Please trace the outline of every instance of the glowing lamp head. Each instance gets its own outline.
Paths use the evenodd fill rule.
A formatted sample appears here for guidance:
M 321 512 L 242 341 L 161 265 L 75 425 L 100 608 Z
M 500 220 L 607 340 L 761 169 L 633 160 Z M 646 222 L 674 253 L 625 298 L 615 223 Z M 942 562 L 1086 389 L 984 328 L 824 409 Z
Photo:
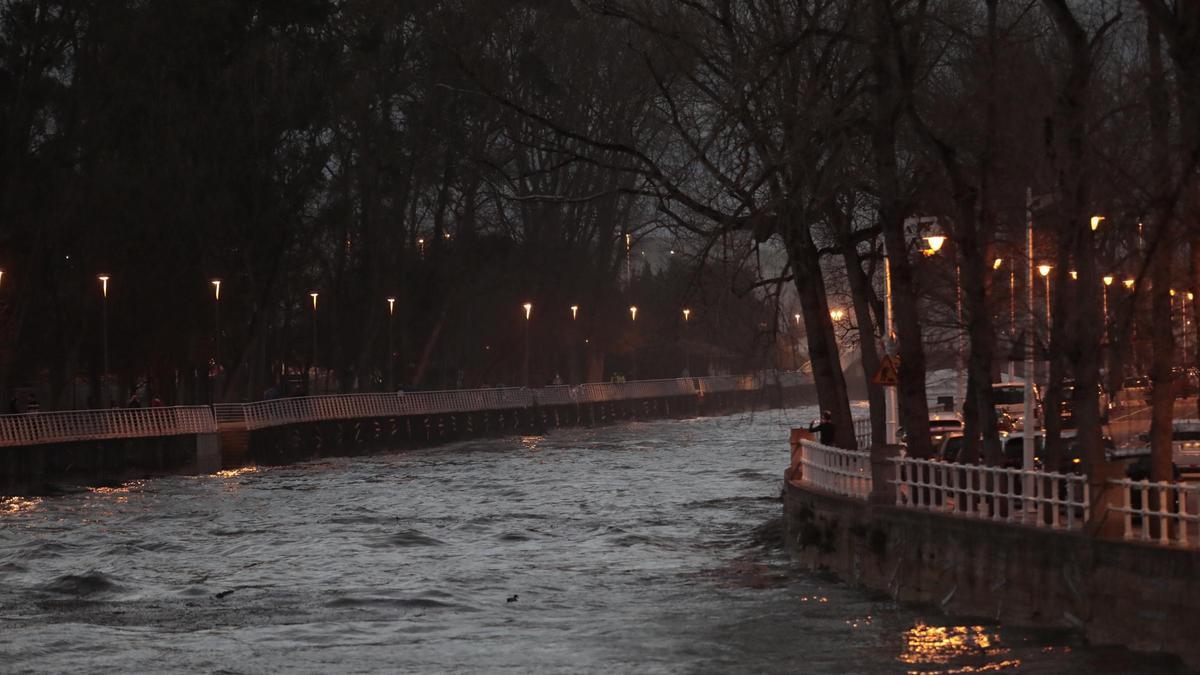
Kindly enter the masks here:
M 219 301 L 220 297 L 221 279 L 212 279 L 210 282 L 213 287 L 214 291 L 214 300 Z
M 1113 283 L 1114 279 L 1114 275 L 1105 275 L 1102 279 L 1104 285 L 1109 286 Z
M 318 298 L 319 294 L 318 292 L 312 292 L 308 295 L 310 295 L 312 303 L 312 307 L 314 311 L 316 311 L 318 302 Z
M 1052 266 L 1045 264 L 1037 266 L 1037 269 L 1040 275 L 1044 277 L 1048 276 L 1051 270 L 1052 270 Z
M 797 314 L 794 314 L 794 319 L 796 324 L 799 325 L 801 320 L 801 316 L 799 313 L 795 313 Z
M 841 321 L 844 316 L 844 311 L 841 309 L 834 309 L 830 311 L 831 320 L 836 321 Z
M 1189 301 L 1193 301 L 1195 296 L 1194 297 L 1194 293 L 1189 291 L 1187 294 L 1187 298 Z
M 1174 289 L 1170 289 L 1169 291 L 1169 295 L 1173 298 L 1176 294 L 1176 290 Z
M 1069 273 L 1072 280 L 1077 280 L 1078 278 L 1078 272 L 1075 270 L 1070 270 Z
M 531 316 L 532 306 L 533 306 L 531 302 L 527 302 L 522 305 L 524 311 L 525 317 L 527 321 L 530 320 Z
M 630 306 L 629 308 L 631 316 L 631 321 L 636 321 L 636 317 L 638 309 L 636 306 Z
M 396 299 L 395 297 L 388 297 L 387 299 L 389 315 L 394 315 L 394 307 Z
M 106 274 L 102 274 L 97 277 L 101 284 L 102 290 L 102 295 L 105 299 L 107 297 L 107 293 L 108 283 L 111 277 Z
M 687 308 L 684 308 L 682 311 L 683 317 L 685 322 L 689 321 L 691 309 Z
M 943 246 L 946 240 L 946 236 L 937 235 L 925 237 L 929 247 L 929 251 L 934 254 L 938 253 Z
M 1096 231 L 1103 220 L 1105 220 L 1105 217 L 1097 215 L 1090 218 L 1090 226 L 1092 231 Z
M 1126 288 L 1131 289 L 1135 286 L 1135 279 L 1130 278 L 1123 281 L 1123 284 Z
M 577 314 L 579 307 L 578 305 L 571 305 L 570 308 L 573 320 L 577 319 Z
M 996 258 L 993 263 L 993 270 L 997 270 L 1002 266 L 1003 262 L 1004 261 L 1000 258 Z

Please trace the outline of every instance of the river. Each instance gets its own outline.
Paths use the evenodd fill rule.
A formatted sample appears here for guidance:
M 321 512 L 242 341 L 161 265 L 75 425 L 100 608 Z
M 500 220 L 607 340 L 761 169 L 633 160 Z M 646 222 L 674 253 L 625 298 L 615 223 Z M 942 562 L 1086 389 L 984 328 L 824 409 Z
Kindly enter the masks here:
M 815 411 L 802 409 L 712 418 L 649 422 L 556 431 L 548 436 L 481 440 L 418 451 L 235 471 L 212 476 L 160 478 L 46 499 L 0 499 L 0 672 L 366 672 L 609 673 L 850 672 L 1160 672 L 1174 663 L 1117 649 L 1089 647 L 1070 633 L 1023 630 L 987 622 L 948 619 L 794 567 L 764 525 L 777 518 L 788 427 L 809 422 Z

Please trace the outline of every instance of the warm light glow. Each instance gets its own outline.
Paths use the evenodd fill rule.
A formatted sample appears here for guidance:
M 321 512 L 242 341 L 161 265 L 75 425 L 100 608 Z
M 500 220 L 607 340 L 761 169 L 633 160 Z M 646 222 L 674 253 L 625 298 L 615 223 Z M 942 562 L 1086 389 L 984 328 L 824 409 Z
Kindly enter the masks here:
M 1130 278 L 1132 279 L 1127 279 L 1123 281 L 1124 287 L 1132 289 L 1135 283 L 1135 279 Z
M 1070 270 L 1069 273 L 1071 277 L 1072 280 L 1077 280 L 1078 276 L 1078 272 L 1075 270 Z
M 1040 275 L 1044 277 L 1048 276 L 1048 275 L 1052 269 L 1052 266 L 1045 264 L 1037 266 L 1037 269 Z
M 636 317 L 638 309 L 636 306 L 630 306 L 631 320 L 636 321 Z
M 422 246 L 425 244 L 425 239 L 423 238 L 419 238 L 417 241 L 418 244 Z
M 797 314 L 794 314 L 794 319 L 797 325 L 799 325 L 801 320 L 801 316 L 799 313 L 795 313 Z
M 572 314 L 572 318 L 573 320 L 577 319 L 577 314 L 579 307 L 578 305 L 571 305 L 570 308 Z
M 531 316 L 532 304 L 531 302 L 527 302 L 522 305 L 524 310 L 526 321 L 530 320 Z
M 925 238 L 929 245 L 929 250 L 935 253 L 939 252 L 946 240 L 946 236 L 937 235 L 929 236 Z
M 107 297 L 107 293 L 108 283 L 111 277 L 108 275 L 98 275 L 97 279 L 98 278 L 101 283 L 102 287 L 102 295 L 105 299 Z
M 833 321 L 841 321 L 844 316 L 844 311 L 841 309 L 834 309 L 830 311 L 830 315 Z
M 444 233 L 444 239 L 448 240 L 451 239 L 451 234 L 449 233 Z
M 1194 300 L 1194 293 L 1192 292 L 1188 292 L 1187 295 L 1187 299 L 1190 301 Z
M 1176 290 L 1174 289 L 1170 289 L 1169 291 L 1169 295 L 1173 298 L 1176 294 Z
M 317 309 L 318 297 L 319 293 L 317 292 L 310 292 L 310 296 L 312 300 L 312 306 L 314 313 Z
M 220 296 L 220 290 L 222 281 L 219 279 L 214 279 L 210 281 L 210 282 L 214 288 L 214 299 L 219 302 Z
M 1108 286 L 1112 284 L 1114 280 L 1114 275 L 1106 275 L 1102 278 L 1104 285 Z
M 4 270 L 2 269 L 0 269 L 0 279 L 1 281 L 4 273 Z M 69 256 L 68 257 L 69 259 Z
M 626 233 L 628 234 L 625 234 L 625 240 L 627 251 L 631 248 L 631 234 Z
M 691 310 L 687 308 L 683 308 L 682 313 L 685 321 L 686 323 L 689 319 Z
M 394 307 L 396 299 L 395 297 L 388 297 L 387 299 L 389 315 L 394 315 Z
M 1097 216 L 1091 216 L 1090 222 L 1091 230 L 1096 231 L 1100 225 L 1101 221 L 1105 220 L 1105 216 Z
M 996 258 L 994 261 L 993 266 L 993 270 L 997 270 L 1002 266 L 1003 262 L 1004 261 L 1000 258 Z

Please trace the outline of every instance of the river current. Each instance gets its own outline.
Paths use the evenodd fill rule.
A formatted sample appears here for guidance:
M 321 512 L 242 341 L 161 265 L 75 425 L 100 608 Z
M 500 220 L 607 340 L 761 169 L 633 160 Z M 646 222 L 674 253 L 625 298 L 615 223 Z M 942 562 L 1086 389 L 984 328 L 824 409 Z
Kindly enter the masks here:
M 781 474 L 787 463 L 787 430 L 814 417 L 810 409 L 555 431 L 547 436 L 481 440 L 422 450 L 227 472 L 214 476 L 160 478 L 51 498 L 0 500 L 0 672 L 473 672 L 502 673 L 1047 672 L 1160 672 L 1174 663 L 1117 649 L 1090 647 L 1070 633 L 1022 630 L 985 621 L 946 618 L 793 566 L 777 542 Z

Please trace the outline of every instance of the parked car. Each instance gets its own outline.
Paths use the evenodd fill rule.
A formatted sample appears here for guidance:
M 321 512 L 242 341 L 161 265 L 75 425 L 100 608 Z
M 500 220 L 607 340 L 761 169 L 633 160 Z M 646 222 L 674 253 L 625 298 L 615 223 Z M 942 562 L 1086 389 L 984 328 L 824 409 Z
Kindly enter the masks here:
M 1003 466 L 1010 468 L 1024 468 L 1024 429 L 1006 435 L 1002 440 L 1003 450 Z M 1034 442 L 1035 464 L 1043 449 L 1044 437 L 1040 430 L 1035 432 Z
M 994 405 L 998 413 L 1003 413 L 1016 422 L 1015 427 L 1024 428 L 1024 397 L 1025 385 L 1021 382 L 1006 382 L 1004 383 L 993 383 L 992 388 Z M 1041 401 L 1039 389 L 1035 383 L 1033 387 L 1034 397 L 1033 401 L 1034 419 L 1035 423 L 1041 419 Z
M 1074 428 L 1075 392 L 1075 383 L 1070 381 L 1064 381 L 1062 388 L 1062 398 L 1060 402 L 1060 415 L 1064 429 Z M 1107 394 L 1101 386 L 1097 385 L 1099 415 L 1102 422 L 1107 422 L 1111 408 L 1111 403 Z
M 1133 376 L 1124 379 L 1120 390 L 1116 393 L 1115 404 L 1122 407 L 1146 405 L 1151 395 L 1152 387 L 1150 379 L 1144 376 Z
M 961 432 L 963 425 L 963 421 L 960 415 L 954 412 L 930 412 L 929 421 L 931 440 L 931 447 L 936 451 L 947 434 L 955 431 Z M 899 429 L 899 436 L 902 443 L 906 439 L 905 429 Z

